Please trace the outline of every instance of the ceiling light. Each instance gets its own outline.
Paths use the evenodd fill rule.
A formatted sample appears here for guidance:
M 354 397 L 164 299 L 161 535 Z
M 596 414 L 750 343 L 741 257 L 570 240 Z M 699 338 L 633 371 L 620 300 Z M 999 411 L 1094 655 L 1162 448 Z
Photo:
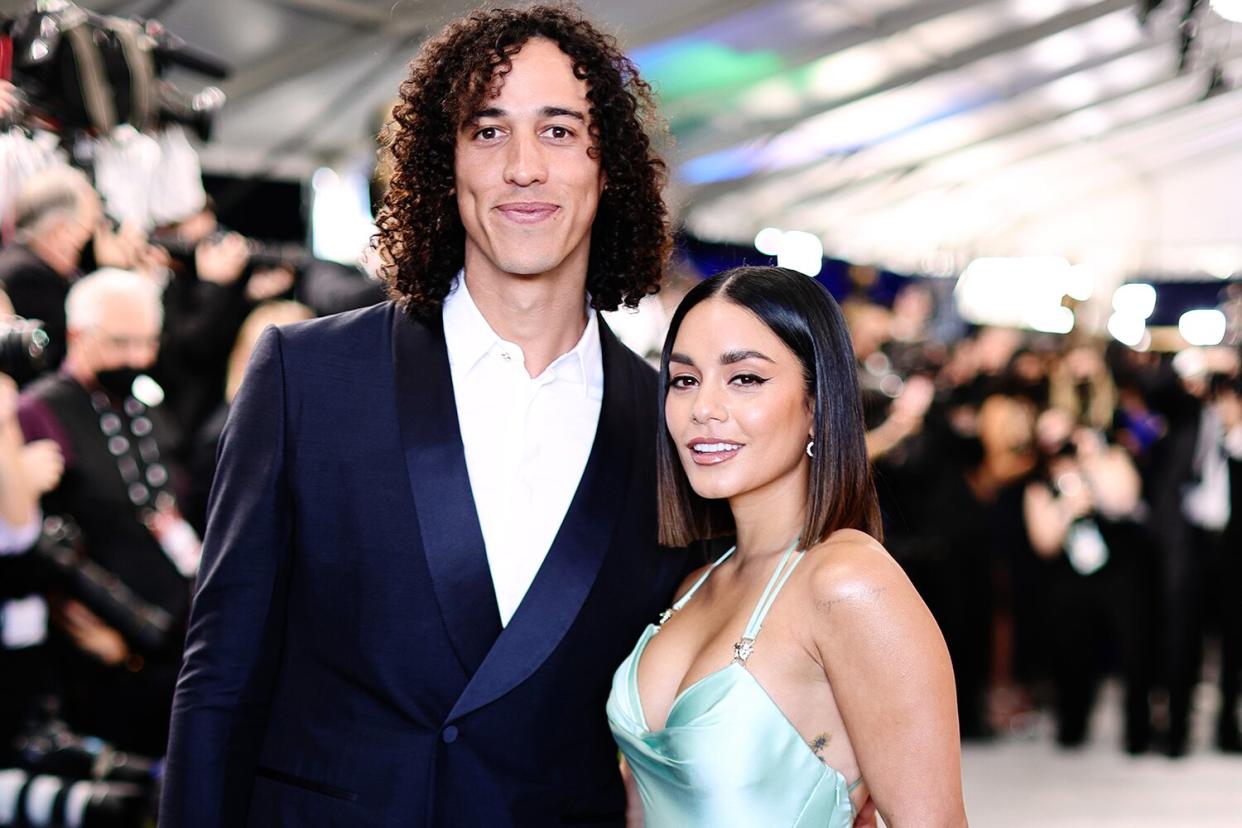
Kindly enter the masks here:
M 823 245 L 819 237 L 811 233 L 800 231 L 786 231 L 782 236 L 780 249 L 777 255 L 777 264 L 813 277 L 822 271 Z
M 1119 342 L 1132 348 L 1137 347 L 1142 341 L 1146 330 L 1144 318 L 1116 311 L 1110 318 L 1107 324 L 1108 332 Z
M 774 256 L 778 255 L 782 238 L 784 234 L 782 230 L 772 227 L 768 227 L 759 231 L 756 236 L 754 241 L 754 245 L 758 252 L 770 256 Z
M 1120 285 L 1113 294 L 1113 308 L 1119 314 L 1144 320 L 1150 317 L 1154 311 L 1156 300 L 1156 291 L 1152 285 L 1140 283 Z
M 1180 318 L 1178 325 L 1179 332 L 1185 341 L 1192 345 L 1205 347 L 1218 345 L 1223 341 L 1227 326 L 1227 321 L 1224 313 L 1215 309 L 1197 309 L 1185 312 Z

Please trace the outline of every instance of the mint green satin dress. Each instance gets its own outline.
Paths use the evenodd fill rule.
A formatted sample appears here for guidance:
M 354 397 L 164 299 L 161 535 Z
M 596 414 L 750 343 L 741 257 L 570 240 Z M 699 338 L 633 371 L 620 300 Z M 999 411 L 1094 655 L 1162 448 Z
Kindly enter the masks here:
M 607 705 L 609 724 L 636 782 L 642 801 L 646 828 L 678 828 L 748 826 L 816 826 L 820 828 L 850 828 L 855 816 L 849 795 L 861 780 L 849 786 L 843 775 L 821 761 L 746 667 L 765 617 L 780 590 L 804 554 L 791 548 L 781 559 L 740 640 L 734 646 L 735 660 L 684 689 L 673 702 L 664 729 L 652 731 L 647 725 L 638 691 L 637 668 L 645 647 L 671 615 L 682 608 L 733 548 L 715 562 L 677 603 L 644 631 L 632 653 L 616 671 Z

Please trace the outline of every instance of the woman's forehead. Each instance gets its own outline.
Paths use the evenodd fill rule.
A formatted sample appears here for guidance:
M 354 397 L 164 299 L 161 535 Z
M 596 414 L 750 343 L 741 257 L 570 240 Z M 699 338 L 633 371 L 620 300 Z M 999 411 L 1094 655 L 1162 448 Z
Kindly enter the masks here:
M 686 314 L 676 336 L 673 349 L 676 353 L 690 356 L 696 361 L 706 358 L 716 361 L 720 356 L 756 352 L 777 363 L 796 359 L 794 355 L 779 337 L 757 314 L 745 307 L 723 298 L 711 297 L 699 303 Z

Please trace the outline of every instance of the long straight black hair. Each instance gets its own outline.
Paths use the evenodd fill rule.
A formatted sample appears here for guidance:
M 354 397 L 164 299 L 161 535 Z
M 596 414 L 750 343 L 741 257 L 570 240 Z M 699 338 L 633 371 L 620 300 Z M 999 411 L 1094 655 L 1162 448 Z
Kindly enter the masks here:
M 882 540 L 880 512 L 866 447 L 861 400 L 852 345 L 841 309 L 824 287 L 806 275 L 784 268 L 748 266 L 735 268 L 700 283 L 687 294 L 675 312 L 665 342 L 661 359 L 657 449 L 659 535 L 661 544 L 678 547 L 701 540 L 734 534 L 735 528 L 727 501 L 703 499 L 692 490 L 665 420 L 664 402 L 669 388 L 669 358 L 683 319 L 691 309 L 708 298 L 722 298 L 750 311 L 782 340 L 801 362 L 806 390 L 814 405 L 814 453 L 810 463 L 809 492 L 800 544 L 805 548 L 820 542 L 839 529 L 854 528 Z

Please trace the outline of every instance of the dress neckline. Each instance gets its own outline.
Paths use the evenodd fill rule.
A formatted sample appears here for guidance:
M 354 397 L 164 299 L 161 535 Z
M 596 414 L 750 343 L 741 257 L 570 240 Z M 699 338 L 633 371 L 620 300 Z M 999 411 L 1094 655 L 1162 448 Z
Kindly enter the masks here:
M 726 673 L 731 667 L 738 666 L 749 674 L 745 667 L 763 623 L 777 596 L 805 554 L 805 550 L 798 551 L 796 539 L 783 553 L 753 611 L 740 639 L 734 646 L 734 658 L 726 664 L 709 672 L 675 694 L 666 714 L 664 726 L 654 731 L 650 728 L 638 685 L 638 666 L 650 641 L 670 618 L 684 607 L 720 564 L 735 552 L 736 546 L 731 547 L 707 568 L 686 593 L 661 615 L 658 624 L 648 624 L 632 656 L 632 684 L 634 701 L 642 728 L 648 733 L 657 733 L 667 729 L 668 721 L 677 705 L 693 690 L 712 678 Z M 770 694 L 759 684 L 759 689 L 771 700 Z M 751 675 L 757 686 L 759 681 Z

